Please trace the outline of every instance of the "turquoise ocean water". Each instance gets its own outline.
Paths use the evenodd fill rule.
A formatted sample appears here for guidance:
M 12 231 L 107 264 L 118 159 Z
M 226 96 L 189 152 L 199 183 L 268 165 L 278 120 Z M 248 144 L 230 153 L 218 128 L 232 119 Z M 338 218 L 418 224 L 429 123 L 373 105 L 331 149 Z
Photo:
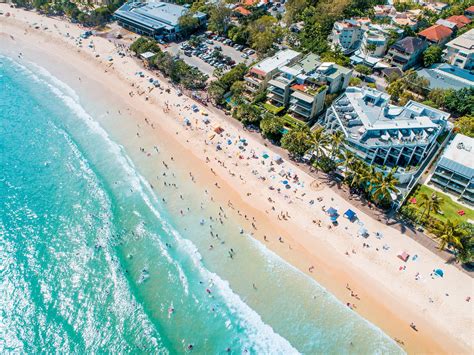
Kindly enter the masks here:
M 32 63 L 20 63 L 0 55 L 0 245 L 1 279 L 0 352 L 68 352 L 199 353 L 257 353 L 261 354 L 322 353 L 400 353 L 401 349 L 386 335 L 348 309 L 318 284 L 287 264 L 254 240 L 240 235 L 237 224 L 230 221 L 214 230 L 221 236 L 213 251 L 209 251 L 209 219 L 203 227 L 199 222 L 206 214 L 216 213 L 217 205 L 199 209 L 200 196 L 183 182 L 180 192 L 187 197 L 185 203 L 165 189 L 151 189 L 130 158 L 126 148 L 116 143 L 94 118 L 103 108 L 88 108 L 83 98 L 70 87 Z M 227 256 L 230 246 L 238 252 L 232 260 Z M 177 211 L 190 207 L 190 211 L 183 219 Z M 161 203 L 164 196 L 169 203 Z

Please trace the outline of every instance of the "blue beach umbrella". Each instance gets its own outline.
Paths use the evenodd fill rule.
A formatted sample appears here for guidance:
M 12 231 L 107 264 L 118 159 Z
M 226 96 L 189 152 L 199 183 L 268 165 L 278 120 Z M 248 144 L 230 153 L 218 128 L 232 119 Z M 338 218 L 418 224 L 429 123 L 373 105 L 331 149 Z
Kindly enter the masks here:
M 444 275 L 444 274 L 443 270 L 439 269 L 437 269 L 434 271 L 438 276 L 443 277 Z

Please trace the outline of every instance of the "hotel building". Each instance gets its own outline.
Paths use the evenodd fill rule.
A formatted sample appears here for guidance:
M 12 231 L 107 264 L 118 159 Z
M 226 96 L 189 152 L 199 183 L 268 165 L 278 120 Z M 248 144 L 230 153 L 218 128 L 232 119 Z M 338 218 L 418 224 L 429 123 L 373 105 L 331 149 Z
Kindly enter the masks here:
M 351 151 L 368 164 L 385 170 L 394 167 L 398 168 L 396 175 L 401 184 L 409 183 L 419 170 L 425 161 L 439 146 L 437 138 L 448 129 L 448 118 L 450 114 L 410 100 L 404 107 L 394 106 L 389 103 L 390 96 L 374 89 L 367 88 L 349 87 L 333 104 L 327 111 L 323 123 L 329 132 L 339 130 L 343 132 L 346 139 L 345 148 Z

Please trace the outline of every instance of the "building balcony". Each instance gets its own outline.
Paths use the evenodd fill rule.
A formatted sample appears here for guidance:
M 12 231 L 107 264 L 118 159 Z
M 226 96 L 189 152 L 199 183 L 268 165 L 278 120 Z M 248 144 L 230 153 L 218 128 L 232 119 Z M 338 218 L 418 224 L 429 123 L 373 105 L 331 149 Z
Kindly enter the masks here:
M 310 103 L 306 101 L 301 100 L 292 96 L 290 100 L 290 102 L 292 105 L 296 105 L 302 108 L 307 110 L 311 110 L 312 108 L 312 102 Z
M 268 99 L 270 99 L 270 100 L 280 104 L 283 105 L 285 105 L 285 100 L 283 95 L 276 94 L 272 92 L 271 92 L 267 94 Z
M 289 110 L 307 119 L 311 117 L 311 110 L 309 110 L 300 106 L 296 105 L 291 105 L 289 108 Z
M 244 76 L 244 82 L 245 80 L 248 84 L 253 85 L 259 87 L 261 86 L 262 80 L 254 76 L 253 76 L 248 75 Z

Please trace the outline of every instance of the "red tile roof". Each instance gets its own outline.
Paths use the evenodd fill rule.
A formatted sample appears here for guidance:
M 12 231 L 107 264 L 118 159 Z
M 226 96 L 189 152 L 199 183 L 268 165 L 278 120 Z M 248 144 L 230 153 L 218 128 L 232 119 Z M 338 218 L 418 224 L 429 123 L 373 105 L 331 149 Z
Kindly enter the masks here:
M 256 5 L 259 1 L 260 0 L 241 0 L 241 4 L 245 6 L 250 6 L 248 7 Z
M 420 32 L 419 35 L 425 38 L 430 41 L 435 42 L 440 42 L 445 39 L 451 36 L 452 34 L 452 30 L 442 25 L 434 25 Z
M 474 13 L 474 5 L 472 6 L 471 6 L 464 11 L 469 12 L 470 12 Z
M 470 23 L 471 21 L 469 18 L 463 15 L 458 15 L 456 16 L 452 16 L 446 19 L 448 21 L 455 23 L 458 28 L 461 28 Z M 474 6 L 473 7 L 474 9 Z
M 251 14 L 251 11 L 248 10 L 241 6 L 240 6 L 236 8 L 235 7 L 234 12 L 236 12 L 242 15 L 243 16 L 247 16 Z

